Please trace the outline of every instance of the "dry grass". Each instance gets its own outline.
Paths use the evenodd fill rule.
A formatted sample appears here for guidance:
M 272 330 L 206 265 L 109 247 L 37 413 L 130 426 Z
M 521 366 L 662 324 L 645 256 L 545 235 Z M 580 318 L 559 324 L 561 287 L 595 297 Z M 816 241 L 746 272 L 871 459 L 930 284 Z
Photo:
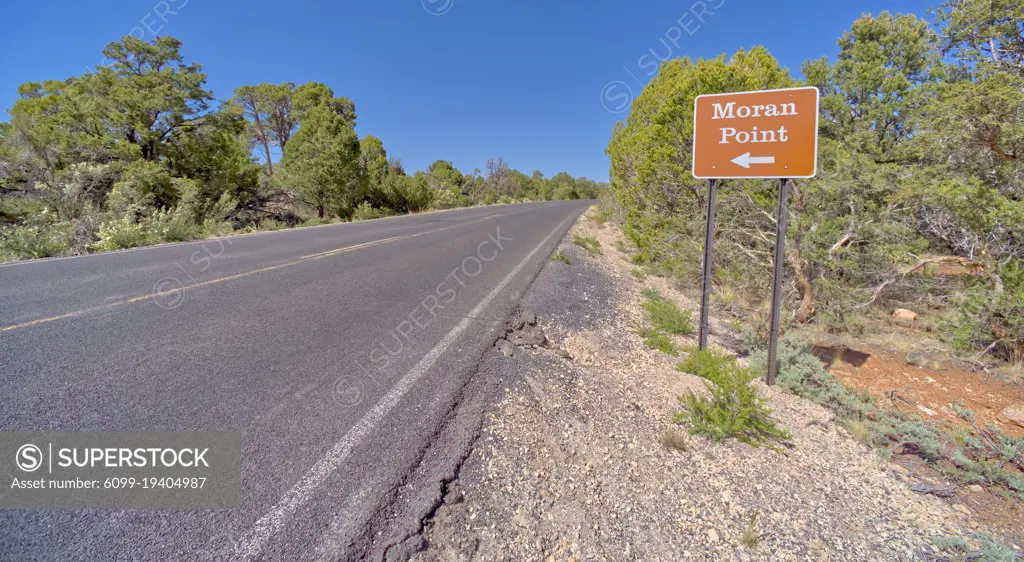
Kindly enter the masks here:
M 688 452 L 690 449 L 685 432 L 684 432 L 677 428 L 672 427 L 665 430 L 664 434 L 662 435 L 661 442 L 666 448 L 683 452 Z
M 760 542 L 761 534 L 757 527 L 757 519 L 758 515 L 756 512 L 751 514 L 747 527 L 741 535 L 739 539 L 740 544 L 745 548 L 752 550 L 756 549 Z

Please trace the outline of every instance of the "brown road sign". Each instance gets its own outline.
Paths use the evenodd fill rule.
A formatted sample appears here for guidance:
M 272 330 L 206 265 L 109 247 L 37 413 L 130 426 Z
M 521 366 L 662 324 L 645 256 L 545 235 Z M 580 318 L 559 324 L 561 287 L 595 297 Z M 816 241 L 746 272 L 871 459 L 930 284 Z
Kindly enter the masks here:
M 704 179 L 731 178 L 809 178 L 816 174 L 819 91 L 814 87 L 704 95 L 696 97 L 695 106 L 693 157 L 693 176 Z

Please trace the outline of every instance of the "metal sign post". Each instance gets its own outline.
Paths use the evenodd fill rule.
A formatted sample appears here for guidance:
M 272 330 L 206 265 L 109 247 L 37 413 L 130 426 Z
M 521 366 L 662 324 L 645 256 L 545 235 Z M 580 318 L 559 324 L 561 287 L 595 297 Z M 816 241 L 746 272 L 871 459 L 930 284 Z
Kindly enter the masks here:
M 712 251 L 717 183 L 722 179 L 781 179 L 779 196 L 768 358 L 767 384 L 774 384 L 777 374 L 777 349 L 781 310 L 781 287 L 784 268 L 787 209 L 790 179 L 815 177 L 817 169 L 819 102 L 820 93 L 814 86 L 784 89 L 708 94 L 695 97 L 691 171 L 694 178 L 710 180 L 705 245 L 699 347 L 703 350 L 707 345 L 709 304 L 711 289 Z
M 709 314 L 712 277 L 712 259 L 713 239 L 715 228 L 715 215 L 718 179 L 710 179 L 709 184 L 705 234 L 704 243 L 704 255 L 702 289 L 701 312 L 699 334 L 699 350 L 706 350 L 709 331 Z
M 777 349 L 781 310 L 781 293 L 782 279 L 784 270 L 785 238 L 787 224 L 789 185 L 789 179 L 781 179 L 777 216 L 776 249 L 775 247 L 774 266 L 773 291 L 772 292 L 767 374 L 766 384 L 774 386 L 777 373 Z

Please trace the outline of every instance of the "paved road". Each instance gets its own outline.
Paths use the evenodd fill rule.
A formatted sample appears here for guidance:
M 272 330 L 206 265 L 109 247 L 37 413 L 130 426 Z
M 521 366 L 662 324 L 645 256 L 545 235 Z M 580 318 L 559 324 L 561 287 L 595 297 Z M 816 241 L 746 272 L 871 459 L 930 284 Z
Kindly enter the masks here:
M 67 558 L 332 558 L 352 556 L 375 513 L 417 463 L 424 446 L 456 404 L 482 353 L 493 344 L 517 301 L 586 202 L 558 202 L 481 208 L 149 248 L 106 254 L 0 266 L 0 431 L 239 431 L 243 432 L 242 508 L 216 511 L 0 511 L 0 559 Z

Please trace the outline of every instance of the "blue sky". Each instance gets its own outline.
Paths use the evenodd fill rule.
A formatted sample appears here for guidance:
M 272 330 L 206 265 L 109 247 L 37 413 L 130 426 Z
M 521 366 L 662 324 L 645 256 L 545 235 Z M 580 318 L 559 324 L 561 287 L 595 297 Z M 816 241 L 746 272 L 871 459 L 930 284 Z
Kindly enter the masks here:
M 107 0 L 99 3 L 65 2 L 13 2 L 5 6 L 6 30 L 0 37 L 0 107 L 10 108 L 20 83 L 75 76 L 101 62 L 102 46 L 124 35 L 172 35 L 182 40 L 185 60 L 202 63 L 215 96 L 225 100 L 239 84 L 320 81 L 356 102 L 359 136 L 372 134 L 382 138 L 388 153 L 402 158 L 408 170 L 422 169 L 437 159 L 451 160 L 466 173 L 483 166 L 488 157 L 501 156 L 526 174 L 538 169 L 550 176 L 560 171 L 606 181 L 609 165 L 604 153 L 612 127 L 627 114 L 615 113 L 631 95 L 638 95 L 657 57 L 710 57 L 755 45 L 764 45 L 795 75 L 802 60 L 836 54 L 836 40 L 860 14 L 886 10 L 927 16 L 928 3 L 916 0 L 818 0 L 814 1 L 694 0 L 335 0 L 327 2 L 249 0 L 243 3 L 206 0 Z

